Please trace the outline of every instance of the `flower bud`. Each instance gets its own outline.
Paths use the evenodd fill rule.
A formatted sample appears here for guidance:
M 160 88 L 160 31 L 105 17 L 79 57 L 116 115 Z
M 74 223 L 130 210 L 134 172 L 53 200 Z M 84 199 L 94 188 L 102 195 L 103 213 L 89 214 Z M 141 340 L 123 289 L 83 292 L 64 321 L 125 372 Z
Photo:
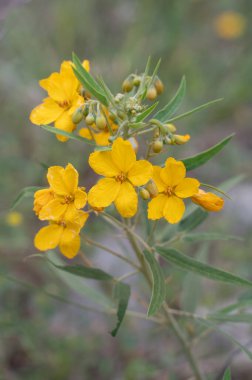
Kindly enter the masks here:
M 155 140 L 152 145 L 153 152 L 158 153 L 160 153 L 162 151 L 163 147 L 163 141 L 161 140 Z
M 154 138 L 158 138 L 160 135 L 160 129 L 158 128 L 157 127 L 154 131 L 154 135 L 153 136 Z
M 129 77 L 123 81 L 122 88 L 123 92 L 130 92 L 133 88 L 134 84 L 133 86 L 133 80 Z
M 83 112 L 81 107 L 80 107 L 76 109 L 72 115 L 72 122 L 75 124 L 79 124 L 83 118 Z
M 224 204 L 224 199 L 211 192 L 205 192 L 204 190 L 200 189 L 199 189 L 198 193 L 191 197 L 191 200 L 205 209 L 205 210 L 213 212 L 217 212 L 221 210 L 223 208 Z
M 152 87 L 151 85 L 147 91 L 146 98 L 151 101 L 156 99 L 157 95 L 157 91 L 155 87 L 155 86 L 152 85 Z
M 150 180 L 147 184 L 146 186 L 145 184 L 145 189 L 149 192 L 151 197 L 156 197 L 158 194 L 158 189 L 154 181 L 152 180 Z
M 158 95 L 161 95 L 159 94 L 163 93 L 164 89 L 164 86 L 162 81 L 157 77 L 156 78 L 154 84 L 155 87 Z
M 166 144 L 171 145 L 172 143 L 172 141 L 170 137 L 166 136 L 165 135 L 164 142 Z
M 86 117 L 88 115 L 89 111 L 89 105 L 87 104 L 85 104 L 83 112 L 84 117 Z
M 87 125 L 92 125 L 95 121 L 94 115 L 91 113 L 89 113 L 86 118 L 85 121 Z
M 176 127 L 172 124 L 165 124 L 165 125 L 170 133 L 172 133 L 176 132 Z
M 180 145 L 184 144 L 190 140 L 190 135 L 188 134 L 184 135 L 174 135 L 174 140 L 175 144 Z
M 141 197 L 143 200 L 147 200 L 150 199 L 150 195 L 149 191 L 144 188 L 142 188 L 139 193 Z
M 123 94 L 119 93 L 117 94 L 116 94 L 115 98 L 115 102 L 118 103 L 119 103 L 123 100 L 124 96 Z
M 136 75 L 133 80 L 133 85 L 137 87 L 140 85 L 141 81 L 141 77 L 137 75 Z
M 97 117 L 95 122 L 98 129 L 103 130 L 105 129 L 107 125 L 106 118 L 102 115 L 101 115 Z

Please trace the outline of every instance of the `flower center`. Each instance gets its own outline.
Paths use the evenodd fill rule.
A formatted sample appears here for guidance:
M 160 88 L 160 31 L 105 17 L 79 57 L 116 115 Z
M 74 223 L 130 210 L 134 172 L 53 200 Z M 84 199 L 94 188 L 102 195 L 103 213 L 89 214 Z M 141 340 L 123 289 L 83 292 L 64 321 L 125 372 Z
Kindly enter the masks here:
M 169 186 L 169 187 L 166 188 L 164 192 L 165 195 L 170 196 L 173 194 L 173 188 Z
M 65 203 L 68 204 L 72 203 L 74 199 L 75 198 L 71 195 L 66 195 L 64 198 Z
M 117 182 L 121 182 L 122 183 L 126 181 L 127 177 L 125 173 L 121 172 L 120 174 L 115 177 L 115 178 Z
M 65 228 L 66 226 L 66 222 L 62 220 L 57 222 L 56 223 L 56 224 Z
M 60 107 L 65 109 L 70 107 L 70 102 L 66 100 L 59 102 L 58 103 L 58 104 Z

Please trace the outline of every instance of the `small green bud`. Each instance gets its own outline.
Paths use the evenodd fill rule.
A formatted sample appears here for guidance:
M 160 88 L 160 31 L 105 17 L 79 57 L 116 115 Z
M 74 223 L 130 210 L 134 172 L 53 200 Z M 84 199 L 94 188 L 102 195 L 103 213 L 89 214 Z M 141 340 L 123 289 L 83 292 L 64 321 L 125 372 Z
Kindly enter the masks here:
M 152 180 L 150 180 L 147 184 L 146 186 L 145 184 L 145 189 L 148 191 L 152 198 L 153 197 L 154 197 L 158 195 L 158 189 L 154 181 Z
M 97 117 L 95 122 L 98 129 L 103 130 L 105 129 L 107 125 L 106 118 L 102 115 L 101 115 Z
M 94 115 L 91 113 L 89 113 L 86 118 L 85 121 L 87 125 L 92 125 L 95 121 Z
M 133 80 L 133 85 L 137 87 L 140 85 L 141 81 L 141 77 L 137 75 L 136 75 Z
M 130 92 L 133 88 L 134 84 L 133 86 L 133 80 L 129 77 L 123 81 L 122 88 L 123 92 Z
M 172 143 L 172 141 L 170 137 L 166 136 L 165 135 L 164 142 L 166 144 L 171 145 Z
M 157 127 L 154 131 L 154 136 L 153 134 L 154 138 L 158 138 L 160 135 L 160 129 L 158 128 Z
M 165 125 L 170 133 L 172 133 L 176 132 L 176 127 L 172 124 L 165 124 Z
M 144 188 L 142 188 L 139 193 L 141 197 L 143 200 L 147 200 L 150 199 L 150 195 L 149 191 Z
M 83 111 L 81 107 L 80 107 L 76 109 L 72 115 L 72 122 L 75 124 L 79 124 L 83 118 Z
M 152 85 L 152 87 L 151 85 L 147 91 L 146 98 L 151 101 L 155 100 L 157 96 L 157 91 L 155 87 L 155 86 Z
M 162 151 L 163 147 L 163 141 L 161 140 L 155 140 L 153 143 L 152 147 L 153 151 L 153 152 L 158 153 L 160 153 Z

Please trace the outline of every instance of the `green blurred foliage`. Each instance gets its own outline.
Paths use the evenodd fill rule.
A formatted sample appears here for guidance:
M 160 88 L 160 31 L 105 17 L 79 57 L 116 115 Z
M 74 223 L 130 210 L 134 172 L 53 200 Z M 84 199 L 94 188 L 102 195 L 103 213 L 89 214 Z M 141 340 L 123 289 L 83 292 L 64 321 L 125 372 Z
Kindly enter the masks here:
M 6 220 L 6 214 L 19 191 L 25 186 L 43 186 L 45 171 L 42 165 L 65 164 L 71 161 L 80 171 L 82 180 L 87 186 L 91 183 L 90 172 L 85 163 L 91 149 L 74 140 L 62 145 L 50 134 L 29 122 L 29 112 L 45 96 L 37 81 L 58 70 L 62 60 L 70 59 L 73 50 L 81 57 L 90 59 L 92 72 L 101 73 L 106 81 L 114 91 L 119 91 L 122 80 L 132 71 L 143 70 L 149 54 L 156 60 L 161 56 L 160 76 L 166 85 L 163 103 L 173 95 L 183 74 L 187 77 L 187 93 L 182 112 L 212 99 L 223 97 L 222 103 L 182 121 L 177 126 L 181 133 L 190 132 L 192 139 L 188 145 L 178 148 L 175 155 L 185 157 L 206 148 L 232 132 L 238 133 L 235 139 L 208 167 L 197 170 L 203 182 L 218 183 L 232 175 L 243 173 L 250 175 L 251 167 L 251 87 L 252 73 L 251 28 L 252 4 L 250 0 L 221 0 L 217 2 L 204 0 L 144 0 L 98 0 L 82 1 L 57 0 L 7 1 L 0 2 L 0 108 L 1 112 L 0 165 L 0 227 L 1 273 L 10 272 L 14 278 L 24 278 L 38 286 L 54 283 L 59 287 L 56 279 L 36 262 L 33 266 L 21 264 L 24 257 L 34 253 L 32 240 L 38 224 L 31 211 L 32 201 L 27 199 L 18 209 L 24 216 L 24 222 L 19 226 L 9 226 Z M 157 338 L 160 333 L 143 331 L 153 342 L 146 348 L 146 339 L 139 331 L 139 325 L 130 326 L 131 333 L 125 330 L 116 341 L 107 338 L 108 325 L 99 319 L 95 319 L 92 327 L 92 318 L 82 312 L 73 313 L 45 295 L 37 293 L 7 279 L 1 275 L 0 288 L 1 310 L 0 325 L 1 336 L 0 351 L 0 367 L 5 379 L 52 380 L 77 379 L 110 379 L 117 374 L 120 379 L 132 380 L 173 378 L 173 371 L 170 363 L 161 351 L 164 346 Z M 227 269 L 235 268 L 238 273 L 250 276 L 250 255 L 252 243 L 250 237 L 245 247 L 239 243 L 227 242 L 211 244 L 211 262 L 221 264 L 220 253 Z M 240 12 L 245 18 L 246 26 L 243 36 L 233 40 L 224 40 L 217 35 L 214 26 L 215 19 L 220 13 L 229 10 Z M 245 233 L 226 212 L 216 218 L 212 218 L 204 226 L 219 231 Z M 216 284 L 210 292 L 198 294 L 199 304 L 210 306 L 231 294 L 233 290 Z M 179 272 L 173 279 L 169 292 L 169 298 L 176 306 L 179 301 L 174 295 L 181 285 L 181 276 Z M 90 231 L 95 233 L 98 227 L 91 226 Z M 58 324 L 63 330 L 57 330 Z

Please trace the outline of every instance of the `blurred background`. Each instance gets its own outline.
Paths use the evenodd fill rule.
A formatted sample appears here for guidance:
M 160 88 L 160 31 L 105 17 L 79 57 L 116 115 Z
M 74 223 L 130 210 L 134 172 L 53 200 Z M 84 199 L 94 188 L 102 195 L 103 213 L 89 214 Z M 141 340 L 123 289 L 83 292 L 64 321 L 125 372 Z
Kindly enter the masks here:
M 149 54 L 156 60 L 162 58 L 160 76 L 166 85 L 162 103 L 173 97 L 183 74 L 187 79 L 187 94 L 181 111 L 188 110 L 207 101 L 222 97 L 223 101 L 210 108 L 178 122 L 176 126 L 181 133 L 190 133 L 192 141 L 176 150 L 176 157 L 183 158 L 205 149 L 231 133 L 236 132 L 235 138 L 210 164 L 206 164 L 195 173 L 205 182 L 217 185 L 230 177 L 243 173 L 246 177 L 231 193 L 233 200 L 226 202 L 225 210 L 220 214 L 211 216 L 202 228 L 214 231 L 239 235 L 244 242 L 228 241 L 206 245 L 195 244 L 190 246 L 198 255 L 216 265 L 252 279 L 251 266 L 252 228 L 251 127 L 252 114 L 251 101 L 252 66 L 251 31 L 252 4 L 250 0 L 221 0 L 217 1 L 197 0 L 113 0 L 74 0 L 0 0 L 0 173 L 0 336 L 0 379 L 52 380 L 114 379 L 137 380 L 186 379 L 188 371 L 180 355 L 174 355 L 174 346 L 168 343 L 169 337 L 148 322 L 126 320 L 117 338 L 112 338 L 108 333 L 114 324 L 110 317 L 93 314 L 49 296 L 55 294 L 75 302 L 87 304 L 91 299 L 87 286 L 76 282 L 75 292 L 39 258 L 25 261 L 26 257 L 36 252 L 33 246 L 33 238 L 40 225 L 32 212 L 32 198 L 25 200 L 11 213 L 10 207 L 21 189 L 28 186 L 44 186 L 45 165 L 73 163 L 80 170 L 82 183 L 88 186 L 92 183 L 91 173 L 85 163 L 90 149 L 74 140 L 61 144 L 50 134 L 29 122 L 29 113 L 45 96 L 37 81 L 58 70 L 62 60 L 71 59 L 72 51 L 90 60 L 92 73 L 101 73 L 113 91 L 120 92 L 120 83 L 131 71 L 143 70 Z M 210 310 L 244 295 L 240 289 L 197 280 L 190 293 L 180 283 L 181 274 L 175 272 L 169 292 L 170 300 L 178 307 L 182 304 L 190 311 L 197 299 L 197 310 Z M 209 373 L 209 379 L 216 379 L 216 375 L 235 348 L 231 343 L 215 334 L 211 339 L 207 338 L 197 347 L 203 368 Z M 244 355 L 237 353 L 232 357 L 232 370 L 235 379 L 252 379 L 252 365 Z M 94 255 L 97 265 L 113 271 L 119 263 L 86 248 L 88 256 Z M 251 335 L 251 329 L 243 325 L 231 325 L 227 328 L 236 338 L 246 343 Z M 96 240 L 107 231 L 95 222 L 87 228 Z M 173 299 L 176 291 L 180 299 Z

